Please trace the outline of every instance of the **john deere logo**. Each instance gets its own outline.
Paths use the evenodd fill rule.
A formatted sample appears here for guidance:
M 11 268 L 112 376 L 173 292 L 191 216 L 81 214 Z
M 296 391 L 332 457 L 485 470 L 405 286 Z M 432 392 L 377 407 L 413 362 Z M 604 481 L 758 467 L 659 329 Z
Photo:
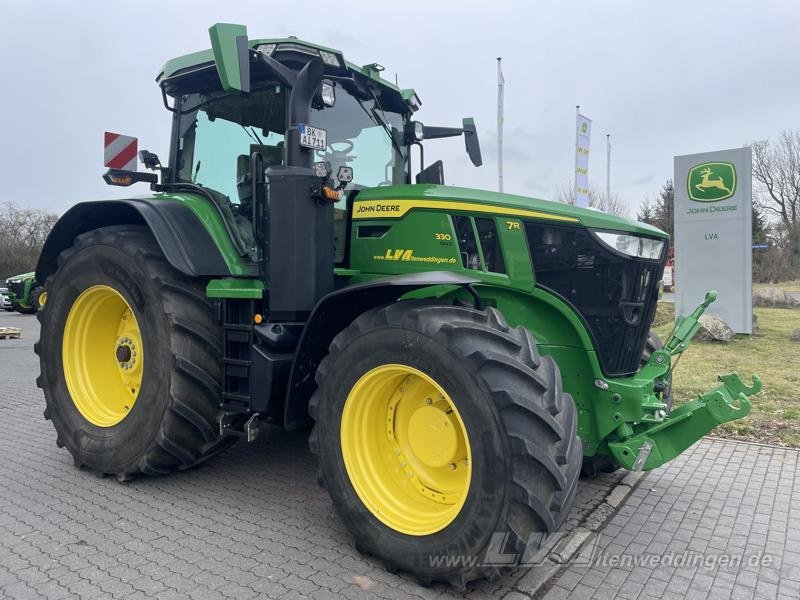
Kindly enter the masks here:
M 710 162 L 694 166 L 689 172 L 687 184 L 689 199 L 700 202 L 715 202 L 727 199 L 734 195 L 736 188 L 736 173 L 733 164 L 725 162 Z
M 586 134 L 588 127 L 586 122 L 583 122 L 581 125 L 581 132 L 582 134 Z

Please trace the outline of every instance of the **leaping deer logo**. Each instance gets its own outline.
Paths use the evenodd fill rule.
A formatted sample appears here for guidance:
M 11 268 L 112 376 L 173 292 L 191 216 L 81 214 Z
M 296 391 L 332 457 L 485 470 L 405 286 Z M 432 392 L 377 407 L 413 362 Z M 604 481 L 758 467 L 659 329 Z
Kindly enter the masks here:
M 715 180 L 710 178 L 713 173 L 712 169 L 710 167 L 706 167 L 699 172 L 701 176 L 701 182 L 695 184 L 695 188 L 702 192 L 714 188 L 723 190 L 728 194 L 732 194 L 732 191 L 727 187 L 725 185 L 722 177 L 717 177 Z

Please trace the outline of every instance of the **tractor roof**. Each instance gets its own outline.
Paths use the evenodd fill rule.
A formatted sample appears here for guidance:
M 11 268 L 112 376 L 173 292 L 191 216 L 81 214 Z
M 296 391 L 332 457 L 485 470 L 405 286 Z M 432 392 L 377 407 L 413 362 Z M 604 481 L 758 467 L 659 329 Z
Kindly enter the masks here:
M 416 111 L 421 105 L 419 98 L 412 88 L 402 89 L 381 77 L 380 73 L 384 68 L 377 63 L 373 63 L 359 66 L 345 60 L 341 51 L 301 40 L 294 37 L 278 38 L 248 40 L 248 45 L 255 50 L 258 46 L 270 48 L 273 53 L 291 52 L 295 54 L 299 53 L 322 58 L 325 65 L 326 73 L 330 70 L 335 71 L 346 70 L 373 82 L 386 89 L 400 95 L 412 111 Z M 211 48 L 177 57 L 167 61 L 155 79 L 159 83 L 177 76 L 186 74 L 210 67 L 214 64 L 214 57 Z M 338 65 L 328 61 L 338 61 Z

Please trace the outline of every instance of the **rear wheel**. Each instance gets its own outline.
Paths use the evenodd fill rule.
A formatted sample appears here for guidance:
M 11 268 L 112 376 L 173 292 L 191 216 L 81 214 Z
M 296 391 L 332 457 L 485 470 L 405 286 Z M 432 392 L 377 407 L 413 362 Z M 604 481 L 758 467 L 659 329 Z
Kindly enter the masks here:
M 391 568 L 408 571 L 424 582 L 441 579 L 460 586 L 473 579 L 496 576 L 524 557 L 529 558 L 551 532 L 555 531 L 568 513 L 575 494 L 582 447 L 576 435 L 576 409 L 570 396 L 562 392 L 559 371 L 551 357 L 539 357 L 531 334 L 522 328 L 510 329 L 496 309 L 484 311 L 422 300 L 402 302 L 364 313 L 336 337 L 316 376 L 319 386 L 309 405 L 315 424 L 309 441 L 320 462 L 320 479 L 328 489 L 335 508 L 352 531 L 358 548 L 382 558 Z
M 45 417 L 53 420 L 58 444 L 69 449 L 77 465 L 125 480 L 140 473 L 156 475 L 187 468 L 209 458 L 231 443 L 231 438 L 220 438 L 218 401 L 221 372 L 221 333 L 212 303 L 205 297 L 202 282 L 181 275 L 168 264 L 148 229 L 132 226 L 113 226 L 92 231 L 78 237 L 74 245 L 59 256 L 59 269 L 46 281 L 49 292 L 46 308 L 40 312 L 41 338 L 35 349 L 40 357 L 41 375 L 36 384 L 43 388 L 46 401 Z

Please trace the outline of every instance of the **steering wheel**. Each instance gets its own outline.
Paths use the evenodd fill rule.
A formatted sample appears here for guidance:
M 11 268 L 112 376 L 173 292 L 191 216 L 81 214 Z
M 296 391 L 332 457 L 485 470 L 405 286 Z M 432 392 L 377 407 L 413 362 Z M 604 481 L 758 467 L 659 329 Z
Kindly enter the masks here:
M 318 157 L 322 160 L 327 160 L 333 165 L 341 166 L 342 165 L 357 158 L 357 156 L 348 154 L 354 149 L 354 142 L 350 140 L 339 140 L 331 142 L 328 146 L 329 149 L 322 153 L 318 153 Z M 338 148 L 336 147 L 344 144 L 344 148 Z

